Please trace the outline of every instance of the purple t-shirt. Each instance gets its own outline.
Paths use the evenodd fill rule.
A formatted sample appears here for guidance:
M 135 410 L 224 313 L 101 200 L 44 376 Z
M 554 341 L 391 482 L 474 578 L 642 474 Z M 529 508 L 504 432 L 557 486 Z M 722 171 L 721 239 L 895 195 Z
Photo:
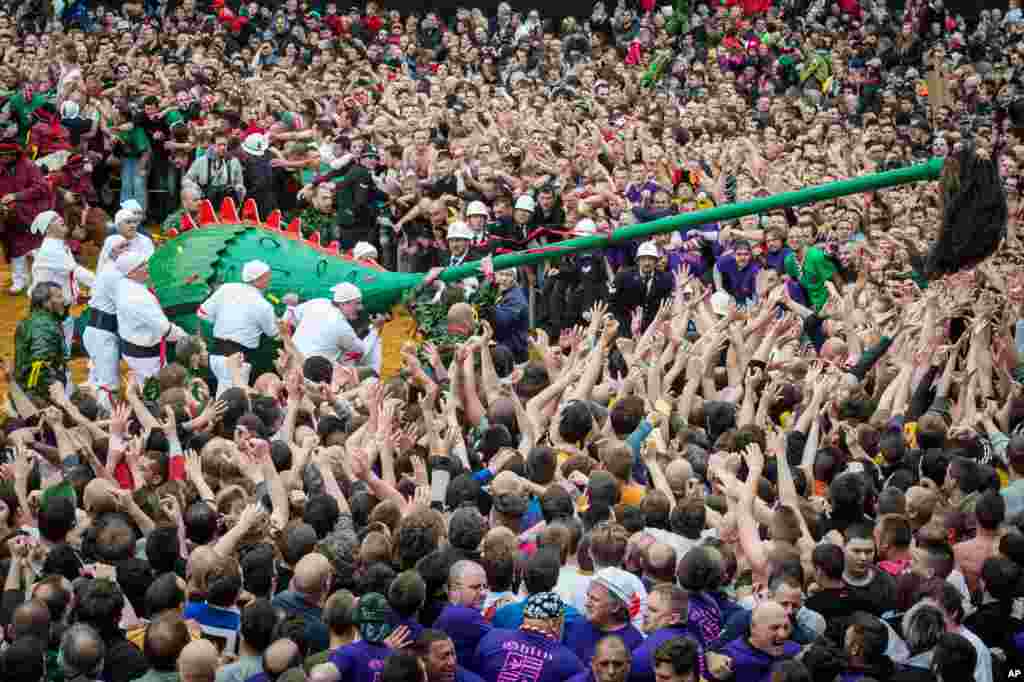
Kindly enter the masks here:
M 597 630 L 588 620 L 581 619 L 566 628 L 565 640 L 572 650 L 585 666 L 589 666 L 597 644 L 603 637 L 613 634 L 622 638 L 628 650 L 632 651 L 643 643 L 645 637 L 634 626 L 630 624 L 618 630 L 612 631 Z
M 519 630 L 494 629 L 483 638 L 477 647 L 472 668 L 486 682 L 564 682 L 584 671 L 583 665 L 577 656 L 566 646 L 541 634 Z
M 384 660 L 393 652 L 390 648 L 382 644 L 371 644 L 363 639 L 336 649 L 329 657 L 329 661 L 335 664 L 339 671 L 341 679 L 351 682 L 373 682 L 379 677 L 384 665 Z
M 446 632 L 452 639 L 455 649 L 457 660 L 460 665 L 467 666 L 472 659 L 473 654 L 482 637 L 492 630 L 492 626 L 485 621 L 482 614 L 479 610 L 459 605 L 448 604 L 434 623 L 433 628 Z
M 790 641 L 785 642 L 782 656 L 776 657 L 758 649 L 753 648 L 745 638 L 739 638 L 727 644 L 721 652 L 733 660 L 734 682 L 769 682 L 774 665 L 778 662 L 792 658 L 799 653 L 800 647 L 796 642 Z
M 633 650 L 631 673 L 629 677 L 629 682 L 654 682 L 655 678 L 653 659 L 655 651 L 665 642 L 681 637 L 688 637 L 696 642 L 699 650 L 700 672 L 700 679 L 708 679 L 705 665 L 704 648 L 698 636 L 687 627 L 667 627 L 658 630 L 651 634 L 640 646 Z

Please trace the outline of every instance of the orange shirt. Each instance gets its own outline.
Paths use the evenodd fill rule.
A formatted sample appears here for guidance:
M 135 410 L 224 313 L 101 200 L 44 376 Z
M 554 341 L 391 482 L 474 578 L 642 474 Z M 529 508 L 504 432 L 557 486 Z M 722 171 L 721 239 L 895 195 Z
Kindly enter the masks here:
M 621 486 L 621 500 L 622 504 L 630 506 L 639 506 L 644 498 L 646 493 L 646 488 L 637 484 L 628 484 Z

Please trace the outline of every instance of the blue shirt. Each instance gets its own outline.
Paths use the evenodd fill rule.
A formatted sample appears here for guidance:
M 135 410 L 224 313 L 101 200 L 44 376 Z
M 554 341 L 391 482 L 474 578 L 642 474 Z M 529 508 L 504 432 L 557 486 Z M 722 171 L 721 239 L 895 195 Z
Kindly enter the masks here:
M 522 623 L 523 617 L 523 611 L 525 607 L 525 599 L 508 604 L 500 608 L 496 611 L 491 623 L 495 628 L 510 629 L 518 629 Z M 567 633 L 569 625 L 583 618 L 582 614 L 574 607 L 567 604 L 565 607 L 565 625 Z M 568 642 L 563 635 L 563 642 Z
M 517 682 L 563 682 L 585 670 L 577 656 L 565 645 L 541 634 L 522 630 L 493 629 L 482 639 L 477 647 L 471 668 L 486 682 L 513 680 Z
M 205 602 L 187 602 L 182 618 L 194 620 L 198 622 L 205 638 L 212 640 L 222 653 L 237 654 L 238 646 L 238 633 L 240 626 L 240 611 L 235 608 L 227 608 L 210 605 Z

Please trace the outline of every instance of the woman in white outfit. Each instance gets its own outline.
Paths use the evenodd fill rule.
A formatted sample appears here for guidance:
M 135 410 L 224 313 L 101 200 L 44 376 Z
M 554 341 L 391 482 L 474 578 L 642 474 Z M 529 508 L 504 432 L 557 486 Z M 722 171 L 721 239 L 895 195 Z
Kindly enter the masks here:
M 118 243 L 122 239 L 127 242 L 126 250 L 137 252 L 146 258 L 152 256 L 155 250 L 152 240 L 147 236 L 139 232 L 139 228 L 141 219 L 139 213 L 129 208 L 122 208 L 115 213 L 114 221 L 118 233 L 108 237 L 104 243 L 97 264 L 97 273 L 102 272 L 108 263 L 113 263 L 116 257 L 112 257 L 110 252 L 113 244 Z
M 31 276 L 32 283 L 30 289 L 43 282 L 51 282 L 62 288 L 65 302 L 69 308 L 77 303 L 81 286 L 92 287 L 94 280 L 94 274 L 87 269 L 78 265 L 66 241 L 68 230 L 62 218 L 57 212 L 50 210 L 41 212 L 34 220 L 30 228 L 33 233 L 45 235 L 41 246 L 35 253 Z M 74 330 L 74 321 L 69 314 L 62 325 L 69 354 Z
M 113 406 L 112 397 L 120 387 L 120 353 L 117 329 L 116 298 L 118 284 L 124 276 L 116 266 L 116 259 L 129 248 L 128 242 L 118 234 L 111 238 L 110 258 L 104 268 L 97 273 L 91 292 L 88 325 L 83 333 L 83 344 L 90 357 L 88 384 L 96 390 L 99 403 L 110 410 Z

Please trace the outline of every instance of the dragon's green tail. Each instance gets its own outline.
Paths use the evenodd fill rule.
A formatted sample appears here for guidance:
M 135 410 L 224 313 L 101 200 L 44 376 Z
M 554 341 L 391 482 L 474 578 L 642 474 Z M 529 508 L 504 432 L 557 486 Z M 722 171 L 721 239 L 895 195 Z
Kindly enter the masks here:
M 191 333 L 202 332 L 209 337 L 209 329 L 203 329 L 195 311 L 220 283 L 239 280 L 243 264 L 257 258 L 269 264 L 274 274 L 267 295 L 280 314 L 285 311 L 280 299 L 293 291 L 303 300 L 330 296 L 330 288 L 345 280 L 358 286 L 363 293 L 364 306 L 369 313 L 385 313 L 401 300 L 404 293 L 425 279 L 424 273 L 395 273 L 361 263 L 341 253 L 337 243 L 321 246 L 318 233 L 309 240 L 303 239 L 298 219 L 285 226 L 278 210 L 261 222 L 254 201 L 246 200 L 240 218 L 232 199 L 225 199 L 218 215 L 208 201 L 201 202 L 197 223 L 189 215 L 183 216 L 181 228 L 156 251 L 149 264 L 155 292 L 170 318 Z M 499 269 L 528 265 L 580 251 L 600 249 L 617 242 L 642 239 L 656 234 L 748 215 L 913 182 L 936 179 L 942 170 L 941 158 L 920 165 L 685 214 L 621 228 L 609 234 L 576 238 L 548 246 L 495 257 L 494 266 Z M 448 282 L 479 274 L 479 261 L 447 269 L 440 278 Z M 253 361 L 259 371 L 272 368 L 273 346 L 268 342 Z

